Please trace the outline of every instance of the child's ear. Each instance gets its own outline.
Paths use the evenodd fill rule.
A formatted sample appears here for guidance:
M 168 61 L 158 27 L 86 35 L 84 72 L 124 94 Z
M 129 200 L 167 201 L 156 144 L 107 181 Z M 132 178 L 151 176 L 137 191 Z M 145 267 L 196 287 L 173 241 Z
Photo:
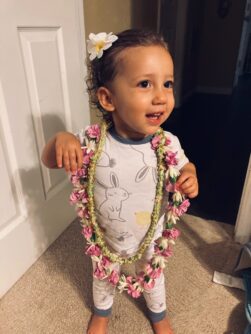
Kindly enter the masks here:
M 112 99 L 112 95 L 109 89 L 103 86 L 99 88 L 97 92 L 97 96 L 100 104 L 106 111 L 111 112 L 115 110 L 115 108 Z

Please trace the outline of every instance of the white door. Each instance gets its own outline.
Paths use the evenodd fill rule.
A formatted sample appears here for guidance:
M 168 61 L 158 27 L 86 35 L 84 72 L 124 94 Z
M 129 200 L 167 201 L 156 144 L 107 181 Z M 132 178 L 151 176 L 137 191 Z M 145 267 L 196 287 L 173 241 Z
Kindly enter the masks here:
M 89 113 L 88 102 L 84 84 L 85 72 L 84 60 L 85 56 L 83 11 L 82 0 L 0 0 L 0 183 L 1 187 L 0 196 L 0 297 L 6 292 L 62 232 L 74 218 L 74 210 L 68 204 L 70 189 L 69 181 L 63 170 L 49 170 L 42 166 L 40 159 L 42 149 L 45 143 L 55 132 L 65 129 L 72 131 L 89 123 Z
M 247 242 L 251 241 L 251 153 L 250 155 L 249 162 L 247 170 L 246 177 L 242 193 L 241 201 L 239 207 L 237 218 L 235 226 L 235 241 L 239 242 L 243 244 L 247 243 Z

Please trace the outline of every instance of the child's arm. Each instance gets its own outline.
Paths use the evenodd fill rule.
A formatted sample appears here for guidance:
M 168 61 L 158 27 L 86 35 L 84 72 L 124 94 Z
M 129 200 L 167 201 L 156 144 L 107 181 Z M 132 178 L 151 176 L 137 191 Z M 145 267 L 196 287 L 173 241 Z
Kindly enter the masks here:
M 180 175 L 177 182 L 177 185 L 182 192 L 190 198 L 195 198 L 198 194 L 198 181 L 196 173 L 196 169 L 194 165 L 190 162 L 189 162 L 182 167 L 180 171 Z
M 64 167 L 67 172 L 71 171 L 72 172 L 76 172 L 77 168 L 81 168 L 82 164 L 82 153 L 80 143 L 76 137 L 72 134 L 68 132 L 58 132 L 55 136 L 50 139 L 45 146 L 42 153 L 41 159 L 44 165 L 49 168 L 60 168 Z

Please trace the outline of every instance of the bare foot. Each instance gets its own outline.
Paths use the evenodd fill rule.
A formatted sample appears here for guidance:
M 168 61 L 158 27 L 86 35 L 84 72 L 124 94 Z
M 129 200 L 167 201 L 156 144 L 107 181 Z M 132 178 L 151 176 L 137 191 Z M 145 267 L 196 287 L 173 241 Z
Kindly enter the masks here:
M 107 334 L 108 320 L 109 320 L 108 317 L 103 317 L 93 314 L 95 315 L 92 315 L 91 319 L 88 326 L 87 333 L 88 334 Z
M 164 319 L 158 322 L 152 323 L 152 326 L 155 334 L 174 334 L 174 333 L 171 328 L 170 324 L 166 316 Z

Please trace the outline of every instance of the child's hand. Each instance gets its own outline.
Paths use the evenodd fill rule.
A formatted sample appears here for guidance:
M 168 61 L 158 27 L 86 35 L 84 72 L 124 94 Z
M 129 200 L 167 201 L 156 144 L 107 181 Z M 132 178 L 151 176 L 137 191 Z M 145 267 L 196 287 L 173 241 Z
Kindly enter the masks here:
M 181 173 L 179 177 L 177 182 L 177 186 L 183 194 L 184 194 L 190 198 L 195 198 L 198 194 L 198 179 L 197 179 L 195 166 L 191 163 L 188 163 L 181 169 Z
M 66 172 L 70 172 L 68 171 L 74 172 L 79 168 L 81 168 L 83 159 L 82 156 L 82 152 L 81 148 L 80 143 L 76 137 L 72 134 L 67 132 L 58 132 L 55 138 L 55 148 L 57 167 L 60 168 L 64 167 Z

